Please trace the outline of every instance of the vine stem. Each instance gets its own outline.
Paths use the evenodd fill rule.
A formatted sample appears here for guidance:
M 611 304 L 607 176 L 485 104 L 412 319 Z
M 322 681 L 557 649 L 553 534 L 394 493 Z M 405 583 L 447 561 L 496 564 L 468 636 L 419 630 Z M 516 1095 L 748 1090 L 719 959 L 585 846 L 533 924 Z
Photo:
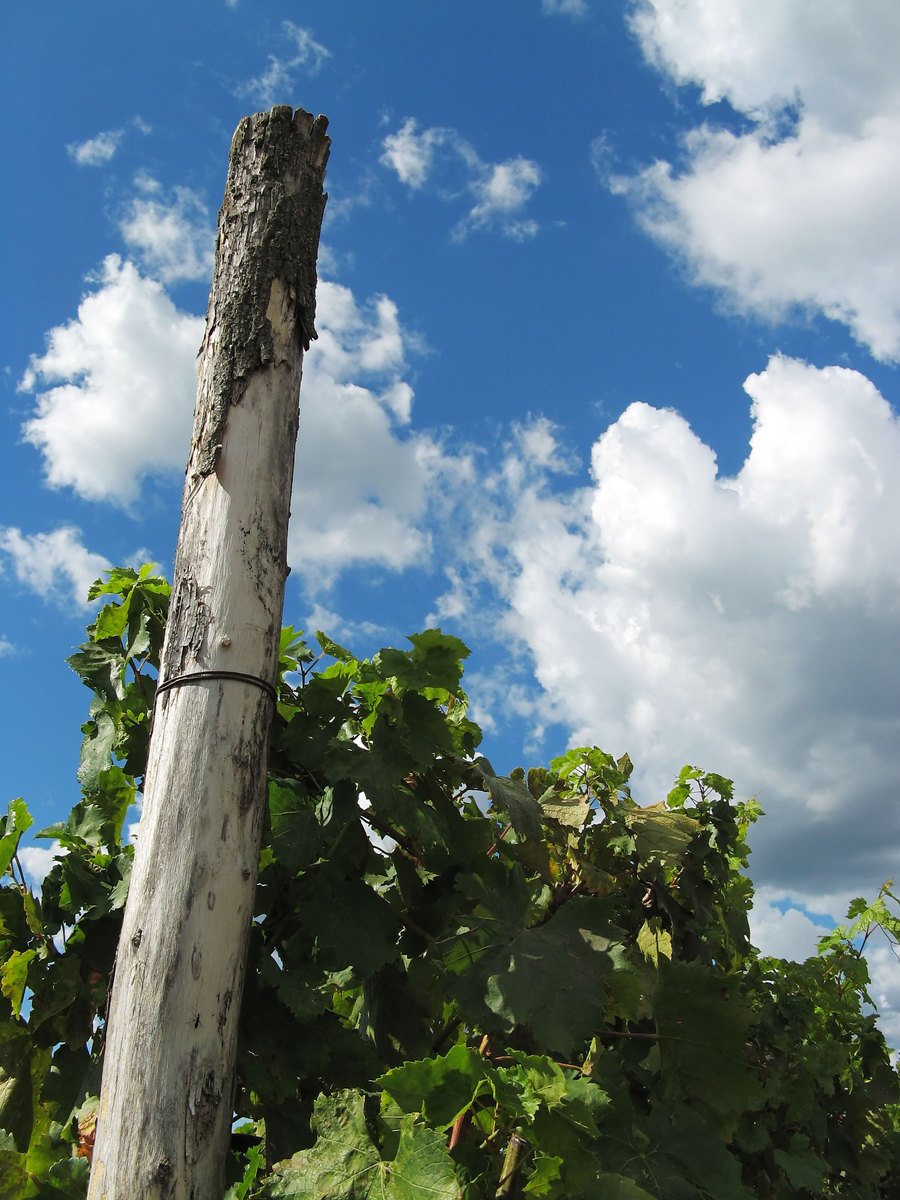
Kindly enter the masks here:
M 495 1200 L 503 1200 L 514 1195 L 517 1183 L 517 1176 L 524 1157 L 528 1149 L 528 1144 L 518 1133 L 512 1133 L 504 1158 L 499 1182 L 495 1195 Z

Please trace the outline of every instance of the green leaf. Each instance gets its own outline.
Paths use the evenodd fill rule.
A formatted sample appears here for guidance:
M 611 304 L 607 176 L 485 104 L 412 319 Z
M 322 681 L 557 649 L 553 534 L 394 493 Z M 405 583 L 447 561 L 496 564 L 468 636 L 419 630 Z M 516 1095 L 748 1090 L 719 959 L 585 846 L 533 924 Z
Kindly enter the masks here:
M 508 1026 L 523 1025 L 547 1048 L 566 1054 L 601 1027 L 612 975 L 619 970 L 631 974 L 622 943 L 623 932 L 609 924 L 610 906 L 605 900 L 589 897 L 576 897 L 566 903 L 543 925 L 524 931 L 494 958 L 486 984 L 485 1002 Z
M 25 1164 L 25 1156 L 17 1150 L 14 1140 L 8 1132 L 0 1128 L 0 1200 L 20 1200 L 26 1194 L 24 1190 L 28 1182 L 28 1176 Z
M 500 1069 L 497 1074 L 514 1084 L 522 1094 L 528 1114 L 532 1116 L 541 1104 L 551 1108 L 559 1103 L 567 1091 L 567 1080 L 558 1064 L 545 1055 L 527 1054 L 521 1051 L 511 1050 L 509 1056 L 514 1061 L 514 1066 Z
M 656 1200 L 652 1195 L 626 1176 L 603 1172 L 596 1177 L 597 1183 L 596 1195 L 604 1200 Z
M 87 1159 L 83 1157 L 70 1157 L 66 1156 L 53 1163 L 42 1183 L 42 1190 L 37 1194 L 38 1200 L 84 1200 L 90 1169 Z
M 523 1189 L 525 1196 L 534 1197 L 538 1200 L 559 1200 L 563 1193 L 564 1185 L 561 1169 L 563 1162 L 561 1158 L 546 1154 L 539 1154 L 535 1156 L 533 1169 Z
M 699 1113 L 683 1105 L 668 1104 L 655 1108 L 643 1129 L 653 1150 L 641 1165 L 647 1178 L 653 1181 L 662 1196 L 714 1197 L 718 1200 L 755 1200 L 752 1191 L 745 1186 L 742 1180 L 741 1164 L 724 1140 Z
M 445 1056 L 406 1063 L 388 1072 L 374 1081 L 388 1093 L 405 1113 L 422 1113 L 429 1123 L 439 1129 L 446 1129 L 472 1104 L 477 1095 L 488 1088 L 485 1060 L 477 1051 L 458 1043 Z
M 268 806 L 273 848 L 280 862 L 292 873 L 302 871 L 317 859 L 323 844 L 322 831 L 300 785 L 291 781 L 282 782 L 270 779 L 268 794 Z
M 350 651 L 334 641 L 321 631 L 316 631 L 315 637 L 324 653 L 339 662 L 349 664 L 355 668 L 359 666 L 358 662 Z
M 417 690 L 433 689 L 452 695 L 458 688 L 462 671 L 461 661 L 470 654 L 469 649 L 459 638 L 443 633 L 438 627 L 408 636 L 413 648 L 410 652 L 389 648 L 381 650 L 372 663 L 385 678 L 394 678 L 402 688 Z
M 27 981 L 28 967 L 36 955 L 36 951 L 31 949 L 24 951 L 14 951 L 0 966 L 0 989 L 9 1001 L 15 1016 L 20 1016 L 23 997 Z
M 829 1165 L 811 1149 L 808 1139 L 799 1134 L 793 1134 L 788 1151 L 778 1149 L 774 1150 L 774 1158 L 787 1177 L 792 1187 L 801 1190 L 807 1190 L 815 1194 L 820 1192 L 824 1181 L 829 1174 Z
M 637 944 L 643 955 L 655 965 L 657 965 L 661 956 L 671 961 L 673 954 L 671 933 L 662 928 L 659 918 L 654 917 L 644 922 L 638 933 Z
M 638 856 L 644 861 L 655 859 L 666 865 L 677 865 L 683 860 L 684 855 L 700 828 L 697 821 L 688 814 L 668 810 L 655 806 L 651 808 L 636 808 L 625 815 L 625 822 L 634 835 Z
M 33 825 L 33 819 L 23 799 L 17 798 L 9 802 L 7 817 L 1 818 L 0 827 L 2 831 L 0 838 L 0 878 L 8 872 L 13 858 L 16 854 L 21 836 Z
M 662 958 L 658 960 L 659 976 L 653 999 L 653 1009 L 660 1040 L 660 1056 L 669 1089 L 699 1103 L 728 1129 L 740 1113 L 757 1105 L 760 1100 L 760 1087 L 746 1062 L 745 1043 L 754 1016 L 736 993 L 734 986 L 717 972 L 698 962 L 669 962 Z
M 268 1200 L 364 1200 L 382 1194 L 383 1175 L 381 1157 L 370 1135 L 364 1105 L 364 1098 L 360 1093 L 347 1091 L 317 1097 L 313 1120 L 318 1134 L 317 1141 L 311 1149 L 294 1154 L 290 1160 L 277 1164 L 259 1194 Z
M 32 1049 L 29 1031 L 18 1024 L 7 1022 L 0 1026 L 0 1131 L 5 1130 L 14 1140 L 14 1145 L 24 1152 L 31 1138 L 33 1116 Z M 0 1181 L 4 1177 L 0 1171 Z
M 444 1140 L 433 1130 L 416 1123 L 410 1114 L 401 1121 L 398 1151 L 388 1169 L 388 1180 L 385 1195 L 386 1200 L 461 1200 L 462 1192 Z
M 542 838 L 541 807 L 531 794 L 525 782 L 493 774 L 484 758 L 475 760 L 494 806 L 507 815 L 514 829 L 521 837 L 538 839 Z
M 141 569 L 140 574 L 130 567 L 114 567 L 108 571 L 104 572 L 106 579 L 99 578 L 90 586 L 87 598 L 89 602 L 98 598 L 102 595 L 110 594 L 125 598 L 129 594 L 136 582 L 152 569 L 152 564 L 145 564 Z
M 400 926 L 389 905 L 361 880 L 332 880 L 322 879 L 312 897 L 297 908 L 297 917 L 300 927 L 311 932 L 315 940 L 315 960 L 324 971 L 337 972 L 349 971 L 356 982 L 362 981 L 395 956 Z
M 111 760 L 118 733 L 116 722 L 111 713 L 97 703 L 91 707 L 92 719 L 84 727 L 85 734 L 82 743 L 80 760 L 76 775 L 79 783 L 84 791 L 89 793 L 98 790 L 101 773 L 111 766 Z
M 555 787 L 550 787 L 541 796 L 539 800 L 545 819 L 555 820 L 567 828 L 581 828 L 591 816 L 592 806 L 589 798 L 580 793 L 573 796 L 561 794 Z
M 121 699 L 124 693 L 123 681 L 126 662 L 123 648 L 117 639 L 108 639 L 102 644 L 91 642 L 83 644 L 77 652 L 66 660 L 68 664 L 82 679 L 84 683 L 101 697 L 107 700 L 114 701 Z

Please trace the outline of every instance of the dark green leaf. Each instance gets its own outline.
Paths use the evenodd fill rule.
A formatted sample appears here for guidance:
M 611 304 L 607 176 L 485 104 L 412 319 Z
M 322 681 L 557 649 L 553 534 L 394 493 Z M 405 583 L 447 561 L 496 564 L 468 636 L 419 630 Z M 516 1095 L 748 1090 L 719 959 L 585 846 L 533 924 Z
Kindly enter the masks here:
M 493 961 L 486 982 L 485 1001 L 489 1009 L 503 1019 L 507 1026 L 523 1025 L 547 1048 L 566 1054 L 601 1027 L 610 981 L 615 971 L 631 972 L 622 943 L 622 932 L 610 925 L 610 907 L 604 900 L 578 896 L 561 907 L 548 921 L 517 936 Z
M 294 783 L 271 780 L 269 785 L 268 802 L 273 848 L 280 862 L 291 872 L 297 872 L 309 866 L 318 856 L 323 845 L 322 830 L 305 796 L 305 789 Z
M 745 1052 L 746 1038 L 753 1016 L 730 983 L 699 962 L 670 962 L 659 958 L 659 977 L 653 998 L 653 1008 L 660 1040 L 660 1053 L 666 1077 L 681 1095 L 698 1102 L 728 1127 L 741 1111 L 755 1107 L 760 1101 L 760 1086 L 748 1067 Z
M 495 775 L 491 772 L 484 759 L 478 761 L 485 786 L 495 807 L 507 815 L 514 829 L 521 837 L 538 839 L 542 836 L 541 815 L 541 807 L 531 794 L 527 786 L 523 781 Z

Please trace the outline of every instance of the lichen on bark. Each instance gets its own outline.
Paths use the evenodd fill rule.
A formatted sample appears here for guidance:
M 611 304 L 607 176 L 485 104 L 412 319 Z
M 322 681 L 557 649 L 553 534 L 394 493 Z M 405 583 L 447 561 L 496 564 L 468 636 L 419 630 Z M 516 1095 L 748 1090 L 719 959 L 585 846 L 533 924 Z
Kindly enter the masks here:
M 197 432 L 188 468 L 190 477 L 196 481 L 216 470 L 230 407 L 241 402 L 249 375 L 278 361 L 268 312 L 273 282 L 277 278 L 292 309 L 294 332 L 305 351 L 315 336 L 316 262 L 321 224 L 327 197 L 321 187 L 330 147 L 325 117 L 278 105 L 270 111 L 243 118 L 234 135 L 224 199 L 219 215 L 215 270 L 200 358 L 211 343 L 218 342 L 210 377 L 198 392 Z M 249 243 L 255 248 L 251 256 L 243 252 Z

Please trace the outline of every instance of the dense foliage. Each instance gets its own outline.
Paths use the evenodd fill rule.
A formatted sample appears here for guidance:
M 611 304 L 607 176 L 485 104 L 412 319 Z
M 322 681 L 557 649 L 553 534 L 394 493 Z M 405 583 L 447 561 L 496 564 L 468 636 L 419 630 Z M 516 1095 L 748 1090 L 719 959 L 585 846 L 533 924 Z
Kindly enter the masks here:
M 441 1200 L 490 1197 L 716 1200 L 834 1196 L 886 1198 L 900 1194 L 897 1079 L 870 1006 L 860 938 L 877 925 L 897 937 L 887 888 L 872 906 L 855 901 L 851 924 L 824 940 L 819 956 L 799 965 L 759 956 L 748 940 L 747 829 L 759 812 L 754 803 L 735 803 L 727 779 L 686 766 L 664 802 L 640 808 L 630 793 L 631 762 L 593 748 L 572 750 L 543 767 L 499 777 L 477 752 L 480 736 L 460 685 L 464 644 L 433 629 L 363 661 L 320 634 L 318 657 L 288 628 L 282 641 L 282 679 L 271 751 L 268 811 L 243 1008 L 231 1198 Z M 78 776 L 83 796 L 66 821 L 41 832 L 63 849 L 37 897 L 29 888 L 16 849 L 31 820 L 23 800 L 13 801 L 0 827 L 0 1008 L 0 1197 L 83 1197 L 92 1145 L 107 995 L 132 857 L 126 826 L 141 783 L 169 585 L 145 569 L 116 571 L 91 594 L 108 600 L 71 663 L 93 693 Z

